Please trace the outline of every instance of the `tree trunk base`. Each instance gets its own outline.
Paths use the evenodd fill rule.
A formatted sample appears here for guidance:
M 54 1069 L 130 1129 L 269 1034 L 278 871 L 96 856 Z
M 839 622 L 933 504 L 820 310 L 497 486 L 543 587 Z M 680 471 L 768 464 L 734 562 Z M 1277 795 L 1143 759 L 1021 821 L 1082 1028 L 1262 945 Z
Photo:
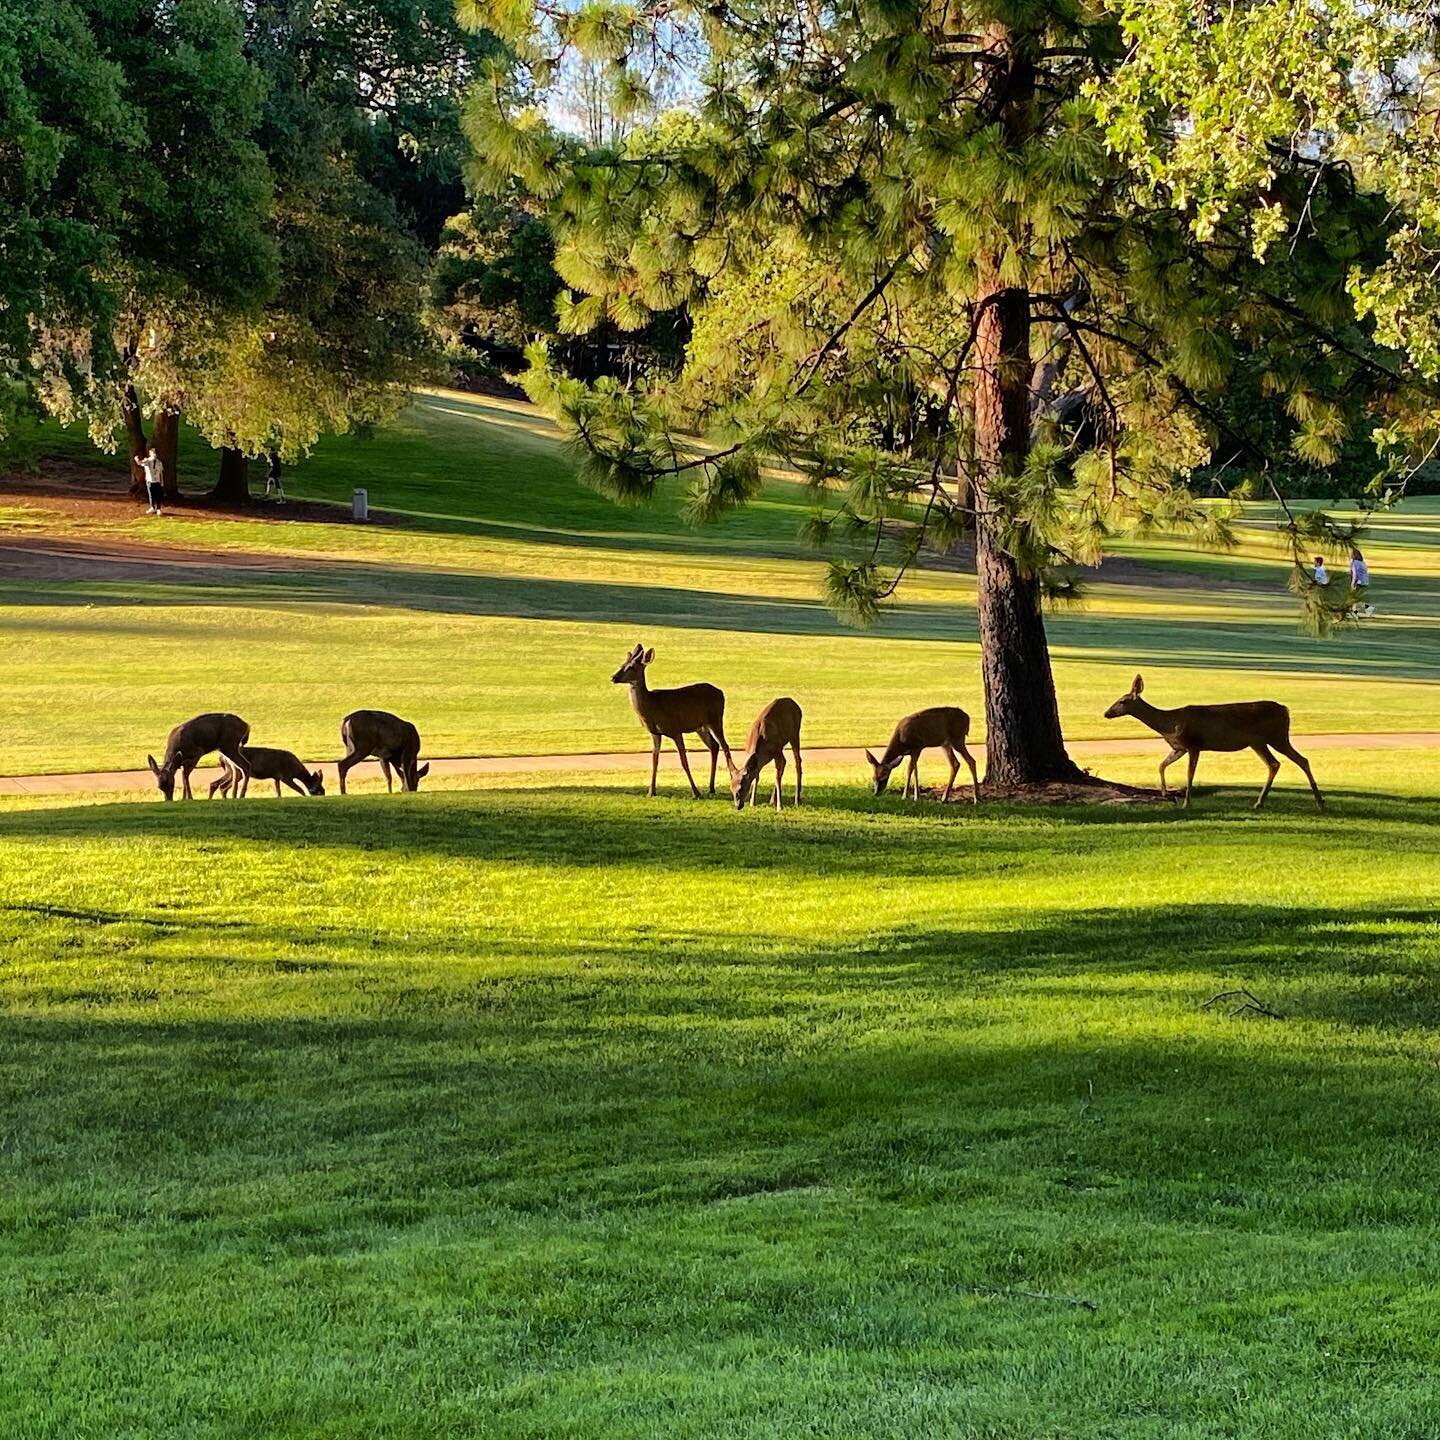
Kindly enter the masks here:
M 985 782 L 981 785 L 981 802 L 1038 805 L 1093 805 L 1116 806 L 1141 805 L 1174 805 L 1178 798 L 1175 792 L 1163 796 L 1157 788 L 1132 786 L 1107 780 L 1076 769 L 1076 778 L 1013 784 Z M 948 803 L 963 805 L 972 804 L 969 788 L 957 784 Z M 937 787 L 928 793 L 937 800 L 944 792 Z

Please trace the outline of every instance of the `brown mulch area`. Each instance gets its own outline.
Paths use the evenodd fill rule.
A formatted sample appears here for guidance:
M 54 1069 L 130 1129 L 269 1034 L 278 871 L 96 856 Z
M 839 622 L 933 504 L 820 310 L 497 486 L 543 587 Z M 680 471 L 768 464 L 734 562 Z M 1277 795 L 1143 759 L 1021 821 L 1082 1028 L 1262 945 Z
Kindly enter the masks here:
M 989 801 L 1016 804 L 1052 805 L 1103 805 L 1107 806 L 1168 805 L 1175 803 L 1175 795 L 1165 796 L 1156 788 L 1131 786 L 1094 777 L 1083 780 L 1020 786 L 999 785 L 987 782 L 981 785 L 981 804 Z M 948 803 L 972 805 L 970 789 L 957 786 Z M 939 800 L 944 790 L 937 788 L 927 792 L 930 798 Z
M 107 526 L 145 518 L 146 501 L 130 495 L 127 474 L 114 468 L 46 458 L 35 473 L 12 472 L 0 478 L 0 503 L 35 509 L 37 522 L 47 514 L 82 523 Z M 232 520 L 353 524 L 348 505 L 296 500 L 281 502 L 254 496 L 242 507 L 215 500 L 206 492 L 165 502 L 172 518 L 182 519 L 189 514 L 215 520 Z M 369 524 L 383 526 L 403 523 L 402 517 L 371 508 Z

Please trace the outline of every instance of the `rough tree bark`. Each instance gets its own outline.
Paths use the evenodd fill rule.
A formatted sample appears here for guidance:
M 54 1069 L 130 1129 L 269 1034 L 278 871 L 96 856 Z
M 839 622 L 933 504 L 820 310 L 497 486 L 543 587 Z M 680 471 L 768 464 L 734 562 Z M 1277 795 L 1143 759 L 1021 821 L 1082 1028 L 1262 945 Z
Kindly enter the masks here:
M 1017 785 L 1083 778 L 1065 750 L 1042 610 L 1042 595 L 1038 576 L 1024 569 L 1006 549 L 1004 531 L 991 500 L 992 487 L 1023 470 L 1030 450 L 1030 384 L 1034 369 L 1031 347 L 1031 298 L 1028 290 L 1004 283 L 999 255 L 982 264 L 972 395 L 974 414 L 977 602 L 987 734 L 986 783 Z M 1018 148 L 1034 127 L 1034 69 L 1010 28 L 997 24 L 987 30 L 986 47 L 998 59 L 991 82 L 991 103 L 1009 141 Z
M 250 501 L 249 484 L 249 461 L 244 452 L 234 447 L 227 446 L 221 448 L 219 472 L 216 484 L 211 493 L 215 500 L 230 504 L 246 504 Z
M 121 409 L 130 457 L 130 494 L 137 498 L 145 498 L 145 478 L 139 462 L 149 451 L 138 397 L 133 385 L 126 384 L 122 393 Z
M 155 414 L 152 421 L 151 440 L 163 467 L 163 485 L 165 498 L 172 501 L 179 500 L 178 477 L 178 429 L 179 415 L 177 411 L 165 407 Z

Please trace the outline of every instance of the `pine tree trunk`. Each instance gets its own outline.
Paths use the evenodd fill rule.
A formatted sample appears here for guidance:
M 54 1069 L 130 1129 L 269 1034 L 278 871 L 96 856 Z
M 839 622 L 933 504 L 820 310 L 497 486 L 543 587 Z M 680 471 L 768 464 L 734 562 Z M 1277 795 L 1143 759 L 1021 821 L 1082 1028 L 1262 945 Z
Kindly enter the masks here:
M 170 501 L 179 500 L 178 477 L 178 412 L 167 408 L 163 408 L 155 414 L 152 423 L 152 443 L 162 464 L 163 490 L 165 498 Z
M 982 265 L 975 347 L 974 414 L 977 603 L 987 734 L 986 783 L 1033 784 L 1081 777 L 1065 750 L 1044 624 L 1040 581 L 1006 549 L 1005 527 L 994 511 L 992 492 L 1003 488 L 999 482 L 1022 472 L 1030 451 L 1030 383 L 1033 372 L 1029 291 L 1004 283 L 998 254 Z M 1022 142 L 1033 123 L 1033 71 L 1015 49 L 1011 32 L 996 24 L 987 31 L 987 48 L 1006 57 L 1006 67 L 996 66 L 996 106 L 1012 142 Z
M 249 503 L 249 460 L 241 450 L 227 446 L 220 450 L 220 467 L 216 485 L 211 493 L 213 499 L 227 504 L 242 505 Z
M 148 444 L 137 394 L 133 385 L 126 384 L 122 394 L 121 409 L 130 457 L 130 494 L 137 498 L 146 498 L 145 476 L 139 462 L 148 453 Z

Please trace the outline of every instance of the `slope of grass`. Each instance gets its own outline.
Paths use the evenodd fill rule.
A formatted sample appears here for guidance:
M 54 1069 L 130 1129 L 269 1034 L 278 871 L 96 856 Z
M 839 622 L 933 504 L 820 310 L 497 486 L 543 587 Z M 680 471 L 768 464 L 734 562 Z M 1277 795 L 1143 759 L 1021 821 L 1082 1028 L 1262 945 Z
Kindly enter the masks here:
M 344 802 L 0 806 L 0 1413 L 15 1440 L 139 1437 L 788 1437 L 800 1434 L 1084 1440 L 1088 1437 L 1427 1437 L 1434 1432 L 1440 1213 L 1435 1117 L 1440 810 L 1435 756 L 1328 756 L 1335 813 L 1321 820 L 1293 786 L 1259 819 L 1238 793 L 1204 793 L 1197 813 L 916 808 L 817 776 L 810 807 L 780 817 L 566 781 Z M 1243 984 L 1286 1018 L 1232 1015 L 1203 1001 Z M 1254 767 L 1235 760 L 1210 772 L 1252 788 Z
M 156 581 L 137 568 L 106 582 L 0 582 L 0 631 L 8 661 L 0 685 L 0 728 L 8 773 L 139 764 L 175 721 L 201 709 L 232 708 L 250 719 L 256 738 L 327 758 L 338 751 L 338 719 L 361 704 L 394 709 L 417 720 L 431 753 L 573 752 L 633 746 L 642 740 L 628 706 L 606 683 L 620 656 L 639 637 L 657 646 L 656 685 L 707 677 L 727 689 L 734 740 L 761 704 L 783 692 L 801 699 L 811 743 L 877 743 L 907 710 L 944 701 L 980 711 L 971 577 L 950 571 L 916 575 L 882 629 L 865 635 L 843 628 L 819 601 L 820 562 L 795 540 L 808 503 L 800 487 L 775 480 L 759 502 L 702 531 L 683 526 L 674 494 L 650 508 L 622 509 L 579 485 L 552 430 L 526 408 L 445 393 L 420 397 L 398 426 L 372 438 L 329 441 L 287 478 L 293 496 L 342 501 L 358 483 L 403 523 L 386 527 L 217 520 L 196 512 L 89 528 L 50 516 L 58 532 L 277 556 L 274 572 L 212 570 Z M 1440 626 L 1434 570 L 1440 504 L 1420 501 L 1378 526 L 1371 552 L 1380 617 L 1361 631 L 1327 643 L 1298 636 L 1282 560 L 1259 523 L 1238 554 L 1197 558 L 1165 542 L 1129 549 L 1151 568 L 1124 584 L 1098 583 L 1089 608 L 1050 620 L 1066 729 L 1080 737 L 1114 732 L 1100 713 L 1142 667 L 1158 703 L 1273 697 L 1291 704 L 1299 730 L 1427 729 L 1435 725 Z M 81 440 L 46 434 L 43 448 L 86 454 Z M 45 499 L 13 509 L 34 533 Z

